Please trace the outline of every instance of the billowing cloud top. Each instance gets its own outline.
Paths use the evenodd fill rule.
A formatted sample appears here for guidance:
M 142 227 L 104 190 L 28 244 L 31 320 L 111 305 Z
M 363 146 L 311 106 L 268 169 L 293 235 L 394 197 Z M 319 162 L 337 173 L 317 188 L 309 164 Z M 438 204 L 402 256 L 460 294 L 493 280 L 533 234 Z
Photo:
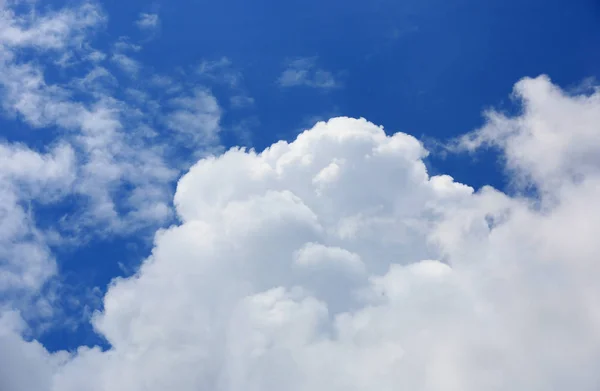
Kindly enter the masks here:
M 174 201 L 181 224 L 157 233 L 153 252 L 133 278 L 115 280 L 104 299 L 104 311 L 94 317 L 94 328 L 109 340 L 110 350 L 82 348 L 75 353 L 48 353 L 37 343 L 20 340 L 18 316 L 7 314 L 1 320 L 2 361 L 15 370 L 0 372 L 10 390 L 224 390 L 502 390 L 597 389 L 600 381 L 596 366 L 600 353 L 599 269 L 597 232 L 600 227 L 600 168 L 597 164 L 599 133 L 595 132 L 600 106 L 598 95 L 570 97 L 543 78 L 519 81 L 515 93 L 523 98 L 523 112 L 513 119 L 490 113 L 488 125 L 458 141 L 466 149 L 489 141 L 500 147 L 511 173 L 526 180 L 518 183 L 539 188 L 536 198 L 505 194 L 488 187 L 477 191 L 446 176 L 429 176 L 422 159 L 428 154 L 414 137 L 400 133 L 387 136 L 383 129 L 363 119 L 337 118 L 317 124 L 290 143 L 281 141 L 260 152 L 233 148 L 220 156 L 202 159 L 180 179 Z M 576 166 L 572 159 L 584 159 Z

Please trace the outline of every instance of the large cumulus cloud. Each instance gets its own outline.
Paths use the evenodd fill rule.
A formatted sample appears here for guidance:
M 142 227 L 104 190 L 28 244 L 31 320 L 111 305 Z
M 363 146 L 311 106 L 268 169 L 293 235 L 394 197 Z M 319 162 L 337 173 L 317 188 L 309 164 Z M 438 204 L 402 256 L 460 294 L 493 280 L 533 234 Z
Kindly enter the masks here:
M 221 156 L 200 160 L 179 182 L 174 201 L 181 224 L 156 233 L 154 250 L 134 277 L 114 281 L 104 299 L 104 311 L 94 316 L 94 326 L 111 344 L 110 350 L 83 348 L 67 357 L 64 352 L 51 355 L 28 342 L 31 369 L 45 372 L 47 381 L 38 390 L 282 390 L 559 390 L 563 389 L 596 390 L 600 384 L 596 363 L 600 358 L 599 264 L 600 182 L 598 118 L 600 114 L 600 94 L 569 96 L 544 77 L 519 81 L 514 92 L 522 99 L 523 111 L 513 118 L 490 112 L 485 127 L 457 141 L 464 149 L 493 144 L 503 153 L 510 177 L 518 178 L 515 196 L 486 187 L 477 191 L 446 176 L 429 176 L 422 159 L 428 154 L 416 139 L 405 134 L 386 135 L 383 129 L 361 119 L 339 118 L 317 124 L 290 143 L 278 142 L 260 153 L 234 148 Z M 19 330 L 9 326 L 0 329 L 13 342 Z M 23 372 L 0 372 L 0 381 L 14 377 Z M 532 186 L 539 191 L 528 197 L 518 191 Z

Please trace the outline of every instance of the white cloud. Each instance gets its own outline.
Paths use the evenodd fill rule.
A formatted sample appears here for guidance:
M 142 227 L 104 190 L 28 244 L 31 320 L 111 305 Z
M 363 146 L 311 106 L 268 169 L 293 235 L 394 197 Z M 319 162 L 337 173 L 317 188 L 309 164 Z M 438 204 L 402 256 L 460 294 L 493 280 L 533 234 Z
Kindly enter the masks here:
M 242 73 L 234 69 L 232 61 L 226 57 L 222 57 L 217 60 L 205 60 L 201 62 L 197 69 L 197 73 L 202 77 L 228 85 L 231 88 L 238 88 L 242 78 Z
M 289 62 L 286 68 L 280 76 L 277 83 L 282 87 L 306 86 L 315 88 L 326 89 L 330 89 L 340 87 L 340 83 L 333 74 L 329 71 L 322 69 L 317 66 L 317 59 L 314 57 L 309 57 L 305 58 L 299 58 Z
M 152 13 L 140 13 L 138 20 L 136 22 L 137 27 L 142 30 L 153 30 L 159 27 L 160 20 L 158 14 Z
M 227 57 L 222 57 L 215 60 L 203 60 L 198 66 L 195 71 L 196 75 L 200 81 L 221 87 L 223 84 L 228 88 L 231 95 L 229 98 L 230 107 L 238 109 L 250 107 L 254 105 L 254 98 L 249 95 L 244 85 L 242 72 L 234 66 L 233 62 Z
M 100 62 L 106 59 L 106 54 L 102 53 L 102 52 L 97 50 L 93 50 L 86 58 L 95 63 L 96 63 Z
M 130 76 L 135 77 L 137 76 L 143 65 L 126 53 L 129 52 L 137 53 L 143 48 L 139 45 L 131 43 L 127 37 L 120 37 L 117 42 L 114 43 L 113 48 L 114 52 L 110 59 L 115 65 Z
M 118 86 L 118 81 L 112 73 L 107 69 L 101 66 L 96 65 L 84 76 L 78 79 L 74 79 L 72 82 L 73 87 L 79 90 L 87 92 L 95 96 L 99 97 Z
M 56 273 L 56 264 L 45 241 L 44 234 L 36 228 L 35 217 L 31 212 L 30 203 L 34 201 L 45 203 L 56 201 L 73 189 L 76 176 L 76 160 L 74 148 L 65 141 L 57 141 L 53 147 L 48 147 L 46 154 L 35 151 L 23 145 L 4 143 L 0 146 L 0 198 L 2 202 L 0 208 L 0 285 L 0 312 L 7 303 L 23 309 L 29 295 L 35 295 L 48 278 Z M 29 48 L 46 53 L 50 51 L 62 58 L 73 50 L 80 50 L 83 37 L 96 27 L 104 22 L 104 18 L 96 7 L 88 4 L 79 7 L 41 15 L 33 10 L 28 13 L 15 14 L 8 3 L 2 3 L 0 21 L 0 49 L 2 56 L 0 63 L 0 82 L 3 87 L 2 107 L 9 113 L 23 115 L 31 125 L 40 126 L 47 121 L 49 116 L 64 114 L 65 107 L 61 102 L 66 96 L 65 91 L 58 87 L 46 88 L 41 70 L 27 63 L 19 63 L 17 54 L 21 48 Z M 64 116 L 65 126 L 69 122 Z M 49 99 L 52 94 L 56 99 Z
M 142 46 L 132 43 L 130 41 L 128 37 L 120 37 L 117 42 L 115 42 L 113 46 L 115 51 L 120 53 L 128 51 L 133 52 L 137 52 L 141 51 L 142 47 Z
M 113 197 L 114 186 L 120 183 L 136 184 L 142 182 L 149 184 L 170 181 L 174 178 L 175 172 L 169 170 L 159 157 L 154 156 L 141 166 L 137 161 L 148 152 L 134 149 L 130 142 L 135 135 L 124 135 L 122 130 L 128 109 L 126 105 L 105 95 L 103 89 L 113 84 L 113 76 L 100 68 L 95 68 L 85 77 L 74 84 L 93 94 L 97 103 L 87 106 L 79 102 L 70 100 L 70 91 L 64 86 L 50 85 L 46 84 L 41 71 L 29 64 L 8 66 L 4 75 L 5 94 L 3 102 L 6 109 L 19 115 L 26 122 L 35 127 L 58 126 L 67 131 L 66 139 L 77 146 L 78 156 L 83 162 L 78 168 L 78 177 L 74 189 L 75 193 L 87 196 L 92 200 L 91 214 L 94 218 L 106 222 L 110 222 L 116 228 L 123 224 L 120 220 Z M 131 167 L 152 167 L 156 169 L 150 176 L 142 177 L 137 173 L 131 172 Z M 86 223 L 86 219 L 78 218 L 79 223 Z M 99 83 L 101 88 L 94 88 Z
M 34 219 L 28 211 L 27 204 L 33 200 L 44 203 L 51 202 L 69 193 L 75 179 L 75 153 L 69 145 L 59 145 L 47 154 L 41 154 L 21 145 L 9 144 L 0 144 L 0 227 L 0 314 L 7 298 L 13 298 L 13 306 L 32 293 L 36 293 L 47 279 L 56 273 L 56 265 L 41 233 L 37 230 Z
M 26 342 L 27 329 L 12 298 L 23 290 L 35 295 L 57 267 L 27 205 L 29 201 L 50 202 L 72 192 L 90 198 L 91 207 L 81 220 L 111 221 L 115 230 L 168 216 L 166 185 L 177 173 L 164 162 L 164 146 L 146 143 L 146 135 L 124 130 L 150 127 L 140 109 L 112 97 L 99 87 L 114 83 L 108 70 L 95 67 L 87 76 L 65 85 L 49 85 L 40 66 L 20 59 L 15 48 L 25 47 L 64 54 L 102 17 L 75 9 L 41 16 L 34 12 L 18 18 L 7 10 L 0 34 L 4 56 L 0 68 L 3 109 L 35 128 L 58 126 L 64 133 L 57 144 L 41 152 L 18 144 L 0 145 L 0 287 L 5 288 L 0 306 L 0 385 L 12 391 L 215 389 L 220 390 L 396 390 L 537 390 L 560 389 L 597 390 L 600 380 L 595 363 L 600 355 L 599 267 L 600 171 L 599 94 L 570 96 L 543 78 L 521 80 L 514 89 L 525 107 L 516 118 L 489 112 L 485 126 L 457 141 L 460 148 L 473 149 L 489 144 L 500 149 L 516 186 L 535 185 L 540 197 L 509 196 L 489 187 L 476 191 L 445 176 L 429 176 L 422 159 L 428 154 L 414 137 L 399 133 L 391 136 L 367 121 L 339 118 L 318 124 L 291 143 L 281 141 L 260 152 L 239 149 L 201 160 L 180 180 L 174 200 L 180 224 L 157 232 L 153 252 L 133 278 L 114 280 L 104 300 L 104 311 L 95 315 L 94 326 L 113 345 L 105 352 L 95 347 L 51 354 L 36 341 Z M 219 132 L 220 105 L 208 91 L 199 89 L 172 99 L 166 122 L 195 147 Z M 93 90 L 91 104 L 73 100 L 73 91 Z M 297 74 L 290 80 L 312 80 L 313 65 L 308 74 Z M 83 21 L 66 20 L 64 15 L 82 15 Z M 114 190 L 128 188 L 118 201 Z
M 56 273 L 57 265 L 49 245 L 60 245 L 66 240 L 82 243 L 91 235 L 128 234 L 141 228 L 156 227 L 168 221 L 173 216 L 171 187 L 181 168 L 166 163 L 168 148 L 178 146 L 172 140 L 166 145 L 152 137 L 153 120 L 164 113 L 149 113 L 132 101 L 124 102 L 113 97 L 116 89 L 128 90 L 111 72 L 108 63 L 105 68 L 97 64 L 105 55 L 91 47 L 91 34 L 107 20 L 98 8 L 89 4 L 53 12 L 40 12 L 34 3 L 21 3 L 13 9 L 13 2 L 1 3 L 0 30 L 0 84 L 2 88 L 1 101 L 3 113 L 25 124 L 23 132 L 53 132 L 57 135 L 41 152 L 22 145 L 6 143 L 0 145 L 0 233 L 0 315 L 7 307 L 22 310 L 25 317 L 46 316 L 51 312 L 53 298 L 42 293 Z M 80 58 L 73 66 L 85 64 L 89 72 L 57 84 L 48 83 L 44 73 L 55 61 L 44 62 L 48 54 L 59 59 Z M 50 227 L 39 228 L 36 219 L 37 206 L 45 207 L 64 200 L 67 195 L 76 199 L 71 211 Z M 115 44 L 116 55 L 125 50 L 134 51 L 138 48 L 122 39 Z
M 33 9 L 28 13 L 22 13 L 16 14 L 10 6 L 10 2 L 2 2 L 0 6 L 2 10 L 0 17 L 0 42 L 4 45 L 11 47 L 19 47 L 30 46 L 45 50 L 63 49 L 68 46 L 75 47 L 82 43 L 89 30 L 105 22 L 105 18 L 97 6 L 88 3 L 75 8 L 65 8 L 58 12 L 48 13 L 40 15 Z
M 364 266 L 360 256 L 342 248 L 325 246 L 321 244 L 308 242 L 295 253 L 294 260 L 295 264 L 302 268 L 313 269 L 326 269 L 331 268 L 339 272 L 346 272 L 362 274 Z
M 520 126 L 508 134 L 494 118 L 467 140 L 498 140 L 513 175 L 525 172 L 542 190 L 539 200 L 507 195 L 488 187 L 476 191 L 445 176 L 429 176 L 422 161 L 427 153 L 416 139 L 402 133 L 387 137 L 381 128 L 362 120 L 339 118 L 318 124 L 291 143 L 279 142 L 259 153 L 236 148 L 218 157 L 202 159 L 179 181 L 175 202 L 181 225 L 157 232 L 153 252 L 133 278 L 114 280 L 104 300 L 104 312 L 96 315 L 93 325 L 113 345 L 109 351 L 83 348 L 66 360 L 37 348 L 23 364 L 53 380 L 46 390 L 63 391 L 86 389 L 96 391 L 181 389 L 254 390 L 370 390 L 375 389 L 450 390 L 536 390 L 561 389 L 596 390 L 600 382 L 595 364 L 600 354 L 600 334 L 598 241 L 596 235 L 600 226 L 600 168 L 590 159 L 579 169 L 568 161 L 584 157 L 564 154 L 554 138 L 587 140 L 585 154 L 596 148 L 594 113 L 600 109 L 599 95 L 567 97 L 543 78 L 522 80 L 516 87 L 525 98 L 520 116 L 504 119 Z M 540 171 L 537 162 L 523 157 L 531 155 L 547 158 L 539 149 L 553 154 L 553 166 Z M 552 111 L 550 126 L 542 126 L 543 111 Z M 24 349 L 27 343 L 17 339 L 10 349 Z M 508 148 L 521 139 L 518 152 Z
M 201 62 L 197 69 L 198 73 L 203 74 L 211 74 L 216 71 L 225 68 L 231 67 L 232 63 L 230 59 L 226 57 L 222 57 L 217 60 L 205 60 Z
M 459 141 L 462 147 L 468 149 L 478 148 L 488 145 L 500 147 L 505 153 L 507 168 L 513 172 L 518 180 L 531 183 L 545 191 L 554 191 L 556 187 L 570 182 L 574 179 L 586 177 L 589 172 L 595 173 L 600 166 L 600 156 L 597 152 L 600 148 L 600 139 L 595 128 L 588 125 L 600 122 L 600 109 L 597 104 L 600 97 L 596 94 L 589 97 L 581 96 L 574 98 L 550 83 L 548 77 L 540 77 L 536 79 L 524 79 L 515 85 L 514 96 L 523 101 L 525 105 L 526 115 L 518 118 L 508 118 L 503 114 L 495 112 L 487 113 L 488 122 L 484 128 L 465 136 Z M 569 129 L 570 137 L 564 137 L 565 129 Z
M 51 355 L 37 342 L 25 342 L 36 335 L 40 327 L 55 322 L 66 328 L 59 303 L 66 298 L 57 296 L 55 290 L 62 290 L 63 276 L 57 275 L 59 267 L 52 250 L 55 246 L 82 245 L 91 237 L 110 235 L 127 235 L 140 230 L 160 226 L 172 218 L 172 187 L 180 169 L 165 161 L 170 148 L 177 148 L 177 142 L 168 139 L 168 145 L 152 136 L 152 127 L 164 113 L 148 111 L 134 102 L 115 99 L 115 89 L 128 90 L 111 72 L 110 64 L 98 65 L 105 55 L 91 47 L 91 33 L 105 22 L 105 18 L 98 9 L 90 5 L 48 13 L 34 9 L 35 3 L 20 3 L 14 13 L 11 3 L 0 3 L 0 77 L 2 114 L 22 123 L 23 139 L 36 137 L 34 132 L 46 132 L 43 137 L 57 135 L 38 151 L 17 143 L 0 143 L 0 298 L 0 368 L 0 389 L 13 391 L 51 389 L 52 378 L 68 354 Z M 44 72 L 63 59 L 79 68 L 76 76 L 55 85 L 47 81 Z M 37 222 L 38 210 L 68 200 L 72 206 L 68 213 L 48 226 L 48 221 Z M 4 328 L 8 314 L 18 314 L 10 318 L 32 320 L 33 331 L 19 321 L 19 328 Z M 115 52 L 137 50 L 135 45 L 115 45 Z M 87 302 L 81 304 L 83 311 L 88 311 Z M 83 313 L 79 321 L 90 320 Z
M 230 98 L 230 103 L 232 107 L 237 108 L 243 108 L 248 107 L 254 105 L 254 98 L 248 96 L 242 95 L 235 95 Z
M 168 127 L 184 137 L 187 142 L 192 142 L 192 147 L 214 141 L 220 129 L 221 110 L 217 101 L 213 95 L 208 91 L 204 89 L 197 88 L 190 96 L 184 96 L 171 99 L 169 103 L 173 110 L 166 116 L 166 123 Z
M 0 346 L 2 350 L 0 354 L 0 383 L 5 390 L 16 391 L 26 391 L 31 390 L 50 391 L 53 373 L 64 360 L 68 358 L 67 354 L 50 355 L 38 341 L 25 342 L 19 334 L 26 328 L 17 312 L 8 311 L 0 314 Z
M 124 54 L 120 53 L 115 53 L 110 59 L 124 71 L 129 74 L 133 76 L 137 75 L 139 71 L 141 66 L 140 66 L 139 62 L 128 56 Z
M 74 195 L 83 197 L 89 205 L 83 215 L 78 211 L 62 224 L 75 232 L 83 226 L 108 226 L 111 232 L 129 232 L 137 228 L 166 221 L 171 217 L 170 198 L 171 186 L 181 167 L 168 164 L 165 157 L 171 149 L 179 145 L 171 140 L 166 144 L 151 135 L 155 133 L 152 128 L 164 122 L 163 117 L 179 114 L 179 123 L 184 124 L 184 113 L 163 113 L 156 102 L 129 100 L 127 102 L 114 98 L 115 89 L 128 92 L 127 81 L 119 80 L 112 74 L 108 63 L 105 67 L 98 65 L 104 54 L 91 48 L 89 32 L 104 23 L 105 18 L 97 8 L 89 5 L 53 13 L 41 13 L 34 11 L 16 14 L 8 5 L 4 4 L 5 25 L 20 27 L 1 43 L 5 56 L 0 65 L 0 83 L 3 87 L 2 107 L 5 112 L 35 128 L 57 127 L 60 131 L 59 139 L 73 146 L 77 159 L 76 178 L 73 187 Z M 16 44 L 39 52 L 51 50 L 59 57 L 77 47 L 84 51 L 81 58 L 90 60 L 92 66 L 87 74 L 60 84 L 48 84 L 45 78 L 44 67 L 39 62 L 24 60 L 16 48 Z M 213 131 L 218 124 L 220 112 L 215 98 L 207 92 L 203 96 L 209 110 L 215 109 L 204 117 L 196 110 L 193 125 L 194 129 L 207 131 L 193 136 L 196 142 L 207 146 L 218 140 Z M 139 46 L 131 43 L 125 38 L 120 38 L 114 45 L 113 63 L 129 73 L 137 74 L 144 66 L 123 53 L 140 50 Z M 169 86 L 169 94 L 182 94 L 179 100 L 174 98 L 182 110 L 190 110 L 187 93 Z M 42 39 L 40 31 L 53 36 L 51 40 Z M 72 98 L 83 94 L 87 98 L 82 100 Z M 197 122 L 204 119 L 208 122 L 204 124 Z M 146 92 L 138 89 L 139 95 Z
M 208 91 L 191 93 L 181 86 L 171 83 L 161 85 L 173 99 L 173 111 L 166 113 L 153 102 L 136 103 L 127 84 L 113 75 L 114 67 L 110 62 L 100 65 L 107 55 L 92 48 L 92 32 L 104 24 L 106 19 L 98 8 L 90 5 L 47 12 L 35 9 L 36 3 L 19 3 L 13 12 L 13 2 L 0 2 L 0 98 L 2 114 L 21 123 L 20 129 L 31 134 L 16 136 L 23 139 L 36 137 L 34 132 L 47 132 L 42 139 L 55 137 L 38 150 L 16 143 L 0 143 L 0 295 L 0 389 L 12 391 L 29 390 L 53 390 L 55 379 L 70 355 L 65 352 L 50 355 L 40 343 L 32 339 L 42 324 L 56 322 L 67 328 L 57 303 L 66 298 L 56 296 L 55 289 L 61 290 L 63 282 L 52 248 L 69 244 L 85 244 L 88 238 L 109 235 L 126 235 L 166 224 L 173 216 L 171 187 L 183 166 L 167 160 L 166 156 L 181 147 L 181 141 L 156 137 L 155 127 L 162 126 L 167 116 L 188 112 L 194 115 L 193 127 L 181 132 L 206 131 L 192 136 L 194 153 L 198 154 L 216 142 L 220 112 L 218 102 Z M 68 213 L 48 226 L 48 221 L 37 222 L 38 210 L 67 200 L 73 206 Z M 55 66 L 78 66 L 76 76 L 55 84 L 46 79 L 45 72 Z M 121 38 L 112 48 L 116 57 L 138 51 L 139 47 Z M 89 300 L 80 305 L 88 312 Z M 32 321 L 30 330 L 22 319 Z M 190 147 L 189 138 L 184 138 L 185 147 Z M 146 92 L 141 85 L 138 96 Z M 206 104 L 205 110 L 195 104 Z M 143 64 L 137 63 L 139 70 L 143 70 Z

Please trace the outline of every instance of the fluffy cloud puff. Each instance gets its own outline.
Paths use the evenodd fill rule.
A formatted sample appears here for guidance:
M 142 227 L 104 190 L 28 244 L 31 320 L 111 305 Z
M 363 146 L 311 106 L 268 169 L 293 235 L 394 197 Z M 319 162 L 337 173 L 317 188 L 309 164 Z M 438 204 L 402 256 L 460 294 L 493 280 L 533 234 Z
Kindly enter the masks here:
M 294 142 L 278 142 L 260 153 L 238 149 L 200 161 L 179 181 L 175 201 L 181 224 L 157 233 L 153 252 L 133 278 L 114 280 L 104 300 L 104 311 L 94 318 L 95 329 L 109 340 L 111 349 L 82 348 L 68 356 L 63 352 L 51 355 L 38 345 L 18 339 L 18 321 L 11 318 L 0 323 L 0 346 L 24 346 L 22 363 L 45 376 L 37 390 L 262 390 L 501 390 L 598 389 L 600 381 L 596 363 L 600 357 L 599 264 L 600 245 L 595 235 L 600 227 L 600 168 L 595 162 L 600 133 L 595 132 L 600 105 L 598 95 L 570 97 L 543 78 L 519 81 L 515 93 L 523 98 L 523 112 L 513 119 L 491 114 L 485 127 L 459 141 L 468 148 L 489 143 L 500 147 L 511 173 L 539 190 L 537 199 L 508 195 L 488 187 L 476 191 L 445 176 L 429 176 L 422 160 L 427 153 L 416 139 L 403 133 L 387 136 L 382 129 L 362 119 L 334 118 L 300 134 Z M 29 389 L 22 371 L 0 371 L 0 380 L 17 390 Z M 573 165 L 572 159 L 585 159 L 586 165 Z M 585 147 L 568 140 L 587 140 Z M 589 154 L 571 156 L 566 150 Z

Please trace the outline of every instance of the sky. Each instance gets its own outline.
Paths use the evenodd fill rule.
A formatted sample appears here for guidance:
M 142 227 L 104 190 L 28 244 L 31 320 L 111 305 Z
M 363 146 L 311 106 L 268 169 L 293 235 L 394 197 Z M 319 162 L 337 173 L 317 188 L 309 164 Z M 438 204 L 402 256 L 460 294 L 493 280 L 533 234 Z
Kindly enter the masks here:
M 590 0 L 322 1 L 80 1 L 0 0 L 0 391 L 307 390 L 597 390 L 600 384 L 596 363 L 600 360 L 599 263 L 600 187 L 600 3 Z

